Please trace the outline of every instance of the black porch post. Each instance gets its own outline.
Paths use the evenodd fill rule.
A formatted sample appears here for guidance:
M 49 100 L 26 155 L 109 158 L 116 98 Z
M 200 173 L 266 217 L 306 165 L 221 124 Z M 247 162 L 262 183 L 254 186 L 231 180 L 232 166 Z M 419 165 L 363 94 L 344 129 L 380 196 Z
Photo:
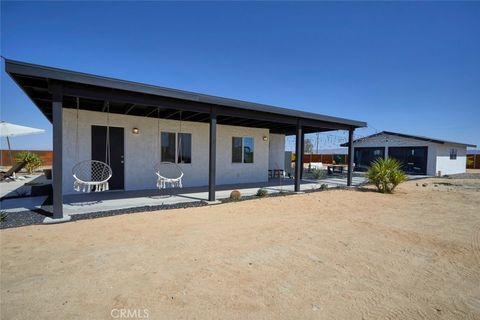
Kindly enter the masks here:
M 301 151 L 300 156 L 301 154 L 301 164 L 300 179 L 303 179 L 304 167 L 304 163 L 305 145 L 305 134 L 302 129 L 301 140 Z
M 295 192 L 299 192 L 300 190 L 300 185 L 302 166 L 302 155 L 301 157 L 302 149 L 302 140 L 303 133 L 301 120 L 299 119 L 297 120 L 296 131 L 296 151 L 295 164 L 295 189 L 294 187 Z
M 351 186 L 352 184 L 353 164 L 353 138 L 354 128 L 350 128 L 349 131 L 348 153 L 348 171 L 347 182 L 347 186 Z
M 56 83 L 51 86 L 52 94 L 52 107 L 53 129 L 53 159 L 52 170 L 53 202 L 53 219 L 62 219 L 63 217 L 63 167 L 62 163 L 63 161 L 62 141 L 63 129 L 62 121 L 63 115 L 63 94 L 61 85 Z
M 210 113 L 209 148 L 209 190 L 208 201 L 215 201 L 215 196 L 216 174 L 216 129 L 217 119 L 216 110 L 212 107 Z

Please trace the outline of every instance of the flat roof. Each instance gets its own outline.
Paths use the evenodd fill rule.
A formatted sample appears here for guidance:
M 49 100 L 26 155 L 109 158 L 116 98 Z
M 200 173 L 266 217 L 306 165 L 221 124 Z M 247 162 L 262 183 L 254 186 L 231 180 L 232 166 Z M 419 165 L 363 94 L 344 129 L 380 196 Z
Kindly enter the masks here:
M 358 139 L 354 140 L 353 143 L 366 139 L 367 139 L 381 135 L 385 134 L 386 135 L 390 135 L 413 139 L 423 141 L 436 143 L 441 144 L 453 144 L 462 145 L 470 147 L 476 147 L 476 145 L 465 143 L 451 141 L 428 137 L 408 134 L 400 133 L 389 131 L 382 131 L 378 133 L 377 133 Z M 342 144 L 342 146 L 348 146 L 348 143 L 344 143 L 346 144 Z
M 307 121 L 305 126 L 313 130 L 318 126 L 319 131 L 364 127 L 368 126 L 366 122 L 336 117 L 262 104 L 169 88 L 73 71 L 6 59 L 5 66 L 6 71 L 31 99 L 40 110 L 51 120 L 51 93 L 50 86 L 52 82 L 60 82 L 64 88 L 65 103 L 64 107 L 73 108 L 70 97 L 79 97 L 86 100 L 95 100 L 88 94 L 96 91 L 99 101 L 102 93 L 101 89 L 106 89 L 112 94 L 111 101 L 115 103 L 115 98 L 124 97 L 123 102 L 128 101 L 132 102 L 114 106 L 112 112 L 121 113 L 130 108 L 137 110 L 125 114 L 149 116 L 155 115 L 154 109 L 159 107 L 165 110 L 174 110 L 173 101 L 187 103 L 192 107 L 196 105 L 199 109 L 184 110 L 186 113 L 193 112 L 206 113 L 201 107 L 209 106 L 224 107 L 223 112 L 231 118 L 239 118 L 247 111 L 265 115 L 275 115 L 279 119 L 288 117 Z M 102 102 L 94 108 L 92 103 L 88 106 L 82 102 L 80 108 L 95 111 L 102 111 Z M 146 103 L 142 98 L 162 97 L 164 100 L 158 100 L 158 104 L 152 99 L 147 101 L 155 103 Z M 190 121 L 200 121 L 199 117 L 189 113 Z M 238 110 L 239 114 L 230 114 L 227 110 Z M 264 123 L 269 122 L 268 118 L 262 119 Z M 327 125 L 322 127 L 321 123 Z M 224 124 L 229 124 L 227 120 Z M 80 91 L 83 95 L 78 94 Z

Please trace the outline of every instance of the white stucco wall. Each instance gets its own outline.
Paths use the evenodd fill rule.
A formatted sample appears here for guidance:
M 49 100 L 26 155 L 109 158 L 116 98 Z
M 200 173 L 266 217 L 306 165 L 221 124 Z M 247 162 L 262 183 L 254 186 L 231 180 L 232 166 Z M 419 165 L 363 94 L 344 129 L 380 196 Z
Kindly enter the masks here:
M 424 146 L 428 147 L 427 164 L 427 175 L 435 176 L 440 169 L 442 175 L 466 172 L 466 146 L 461 145 L 441 144 L 414 139 L 383 134 L 381 135 L 364 139 L 354 143 L 354 147 L 386 147 L 385 155 L 388 155 L 388 147 Z M 450 148 L 457 148 L 457 160 L 450 160 Z
M 280 169 L 284 170 L 285 158 L 285 135 L 281 134 L 269 134 L 269 169 Z
M 451 144 L 446 144 L 444 145 L 439 145 L 436 149 L 436 172 L 440 171 L 442 175 L 448 175 L 453 174 L 462 173 L 466 172 L 466 146 L 457 145 Z M 450 159 L 450 149 L 457 149 L 457 159 Z
M 250 182 L 260 182 L 268 180 L 269 155 L 269 141 L 263 141 L 263 136 L 269 136 L 269 129 L 217 125 L 217 156 L 216 160 L 217 168 L 217 184 L 230 184 Z M 109 119 L 110 126 L 124 128 L 125 190 L 155 189 L 156 179 L 153 168 L 160 159 L 160 152 L 157 147 L 157 119 L 151 118 L 114 114 L 110 114 Z M 80 110 L 79 115 L 79 155 L 77 160 L 75 156 L 76 136 L 76 110 L 70 109 L 64 109 L 63 123 L 64 127 L 63 144 L 63 194 L 74 194 L 71 170 L 77 161 L 91 159 L 91 125 L 106 126 L 106 117 L 104 113 Z M 192 164 L 180 164 L 185 175 L 183 180 L 184 186 L 204 186 L 208 184 L 209 123 L 203 123 L 182 121 L 182 132 L 192 134 Z M 254 138 L 254 163 L 247 164 L 241 163 L 232 163 L 232 140 L 234 136 Z M 160 119 L 160 131 L 173 132 L 179 132 L 179 121 Z M 140 128 L 140 133 L 136 135 L 131 132 L 134 127 Z

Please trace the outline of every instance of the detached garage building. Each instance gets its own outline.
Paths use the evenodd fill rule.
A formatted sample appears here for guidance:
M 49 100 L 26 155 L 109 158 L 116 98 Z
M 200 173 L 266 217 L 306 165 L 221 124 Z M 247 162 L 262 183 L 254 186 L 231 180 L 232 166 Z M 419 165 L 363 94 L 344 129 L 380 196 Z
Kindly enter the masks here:
M 365 171 L 375 159 L 382 157 L 389 157 L 397 159 L 402 163 L 404 171 L 409 174 L 426 175 L 442 175 L 462 173 L 466 171 L 466 147 L 477 147 L 474 145 L 425 137 L 385 131 L 382 132 L 359 139 L 353 141 L 355 170 L 361 171 Z

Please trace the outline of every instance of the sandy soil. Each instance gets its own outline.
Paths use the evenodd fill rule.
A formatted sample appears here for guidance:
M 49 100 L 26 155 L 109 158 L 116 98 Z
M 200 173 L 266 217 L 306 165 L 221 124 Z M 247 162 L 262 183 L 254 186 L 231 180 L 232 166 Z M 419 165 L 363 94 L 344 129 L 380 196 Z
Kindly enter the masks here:
M 431 179 L 404 183 L 393 196 L 371 192 L 340 190 L 248 201 L 216 206 L 127 215 L 58 225 L 26 227 L 1 231 L 1 319 L 112 319 L 112 309 L 128 309 L 138 317 L 148 315 L 150 319 L 480 319 L 480 179 Z

